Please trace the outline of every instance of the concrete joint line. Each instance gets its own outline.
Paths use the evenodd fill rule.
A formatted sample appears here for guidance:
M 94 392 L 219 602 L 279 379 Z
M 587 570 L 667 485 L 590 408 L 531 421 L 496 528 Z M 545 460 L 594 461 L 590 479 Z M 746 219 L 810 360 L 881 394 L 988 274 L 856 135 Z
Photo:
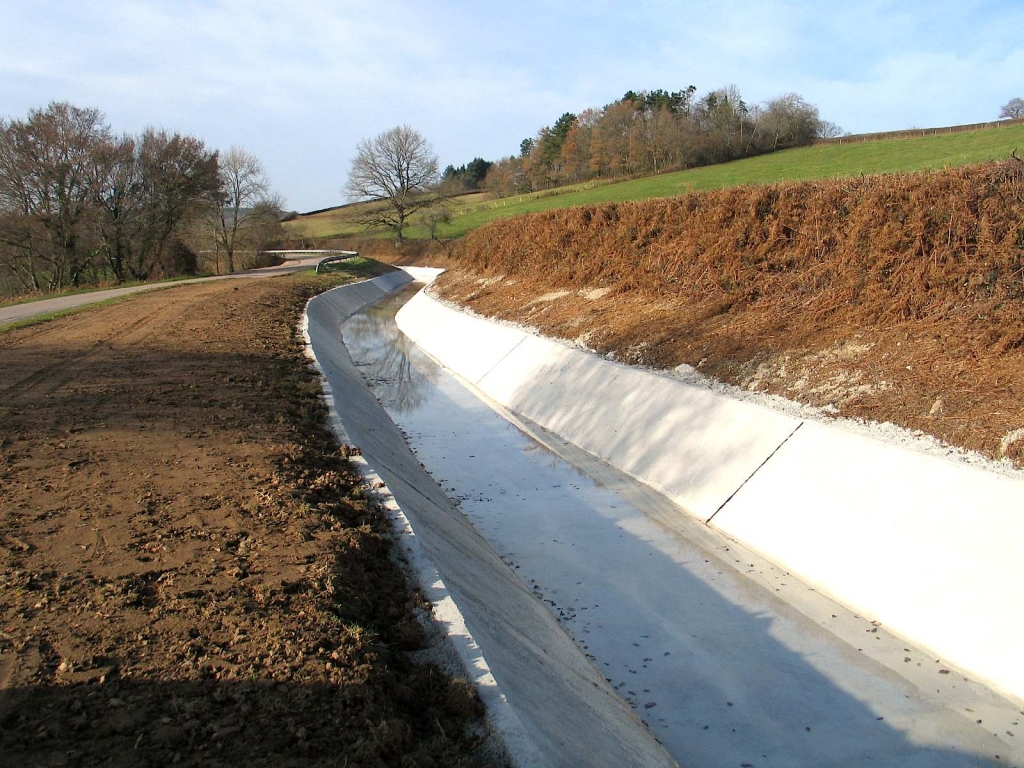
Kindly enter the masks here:
M 482 381 L 505 360 L 521 345 L 525 342 L 526 336 L 519 340 L 510 350 L 497 361 L 486 371 L 472 383 L 475 387 Z
M 715 516 L 730 502 L 743 487 L 747 485 L 750 481 L 776 454 L 796 433 L 805 422 L 800 421 L 794 429 L 754 470 L 722 503 L 708 519 L 704 521 L 706 525 L 710 525 Z

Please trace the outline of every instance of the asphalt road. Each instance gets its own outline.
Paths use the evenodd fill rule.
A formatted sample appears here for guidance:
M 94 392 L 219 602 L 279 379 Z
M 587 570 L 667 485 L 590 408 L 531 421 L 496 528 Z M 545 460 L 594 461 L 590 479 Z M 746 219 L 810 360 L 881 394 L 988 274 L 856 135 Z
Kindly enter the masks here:
M 63 310 L 70 309 L 129 295 L 140 292 L 155 290 L 191 283 L 230 279 L 249 279 L 280 275 L 315 268 L 322 256 L 288 259 L 283 265 L 243 271 L 224 276 L 201 278 L 188 280 L 164 282 L 71 295 L 13 305 L 8 307 L 0 308 L 0 327 L 37 316 Z

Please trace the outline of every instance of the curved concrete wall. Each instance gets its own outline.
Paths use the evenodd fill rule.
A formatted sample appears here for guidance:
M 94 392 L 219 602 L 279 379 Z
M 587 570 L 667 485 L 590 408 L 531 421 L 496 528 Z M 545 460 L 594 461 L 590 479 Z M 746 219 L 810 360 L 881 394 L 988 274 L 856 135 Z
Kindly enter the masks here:
M 708 521 L 800 424 L 799 420 L 578 351 L 512 327 L 501 325 L 451 309 L 421 292 L 398 313 L 398 326 L 425 351 L 495 401 L 658 489 L 693 515 Z
M 556 621 L 552 613 L 524 585 L 422 468 L 397 428 L 362 381 L 343 344 L 339 333 L 341 321 L 412 279 L 405 273 L 393 273 L 366 282 L 338 288 L 310 300 L 306 313 L 306 333 L 317 364 L 325 378 L 325 393 L 333 406 L 339 438 L 360 447 L 362 470 L 372 484 L 379 475 L 388 485 L 377 490 L 394 516 L 422 588 L 433 604 L 434 618 L 446 629 L 487 706 L 489 719 L 500 733 L 518 765 L 569 766 L 671 766 L 676 765 L 625 702 L 611 688 Z M 437 271 L 408 271 L 428 280 Z
M 1024 481 L 1008 478 L 848 433 L 827 425 L 801 420 L 648 372 L 630 368 L 531 334 L 459 312 L 420 292 L 397 316 L 399 327 L 433 357 L 495 401 L 659 489 L 688 512 L 765 555 L 831 596 L 1019 701 L 1024 699 L 1024 655 L 1019 652 L 1024 629 L 1024 602 L 1017 597 L 1018 569 L 1024 558 Z

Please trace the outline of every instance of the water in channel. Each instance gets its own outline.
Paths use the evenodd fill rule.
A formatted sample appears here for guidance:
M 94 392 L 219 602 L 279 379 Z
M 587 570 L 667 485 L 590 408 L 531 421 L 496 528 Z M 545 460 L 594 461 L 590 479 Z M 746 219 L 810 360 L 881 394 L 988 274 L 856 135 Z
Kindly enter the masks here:
M 946 766 L 1015 765 L 1013 745 L 989 730 L 1011 716 L 1001 699 L 968 682 L 941 680 L 931 694 L 930 658 L 814 593 L 789 575 L 712 532 L 640 484 L 552 436 L 489 405 L 436 364 L 403 335 L 394 322 L 395 313 L 420 285 L 416 285 L 347 320 L 341 328 L 344 342 L 369 387 L 402 431 L 419 460 L 504 560 L 550 609 L 577 644 L 680 764 L 703 766 L 820 766 L 825 765 Z M 876 639 L 922 671 L 907 678 L 858 648 Z M 995 726 L 961 712 L 964 702 L 1001 721 Z

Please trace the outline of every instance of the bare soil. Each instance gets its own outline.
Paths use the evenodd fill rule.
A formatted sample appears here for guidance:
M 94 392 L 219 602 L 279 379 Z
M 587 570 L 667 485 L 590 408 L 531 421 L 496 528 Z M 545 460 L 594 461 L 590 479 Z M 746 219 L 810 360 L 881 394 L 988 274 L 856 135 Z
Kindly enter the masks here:
M 318 381 L 305 360 L 294 330 L 306 298 L 338 281 L 306 276 L 194 285 L 143 294 L 123 302 L 0 335 L 0 762 L 5 766 L 455 766 L 476 764 L 481 706 L 472 688 L 415 659 L 427 641 L 416 616 L 422 606 L 392 554 L 392 542 L 385 514 L 360 496 L 357 477 L 325 428 Z

